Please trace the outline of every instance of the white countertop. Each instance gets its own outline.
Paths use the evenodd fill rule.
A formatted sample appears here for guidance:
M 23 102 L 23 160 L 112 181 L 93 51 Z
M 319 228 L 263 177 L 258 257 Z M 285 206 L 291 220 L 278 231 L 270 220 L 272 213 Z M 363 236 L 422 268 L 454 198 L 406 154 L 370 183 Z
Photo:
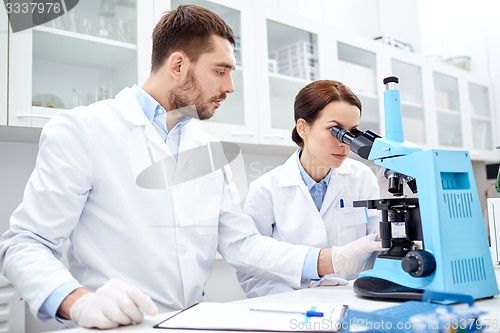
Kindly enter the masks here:
M 368 311 L 380 309 L 386 307 L 397 305 L 399 303 L 384 301 L 377 301 L 358 297 L 353 293 L 352 284 L 346 286 L 324 287 L 305 289 L 279 294 L 237 301 L 233 303 L 245 303 L 249 304 L 254 303 L 282 303 L 294 304 L 303 303 L 339 303 L 348 304 L 350 308 L 363 311 Z M 499 332 L 500 328 L 500 296 L 497 296 L 491 299 L 477 300 L 475 304 L 477 308 L 487 311 L 487 314 L 481 317 L 484 321 L 490 323 L 490 327 L 483 332 Z M 164 330 L 154 329 L 153 326 L 167 318 L 168 314 L 163 313 L 153 317 L 146 317 L 143 323 L 137 325 L 120 327 L 113 330 L 120 332 L 153 332 L 158 333 Z M 97 331 L 81 328 L 67 330 L 68 333 L 79 333 L 84 332 Z M 500 267 L 495 269 L 498 284 L 500 287 Z M 177 331 L 176 332 L 194 333 L 194 330 Z

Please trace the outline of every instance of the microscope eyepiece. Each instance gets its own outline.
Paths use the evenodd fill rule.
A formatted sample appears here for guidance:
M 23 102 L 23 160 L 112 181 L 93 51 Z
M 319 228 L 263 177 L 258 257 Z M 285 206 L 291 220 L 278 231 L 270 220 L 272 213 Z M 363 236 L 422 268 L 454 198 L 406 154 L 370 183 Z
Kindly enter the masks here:
M 355 137 L 351 132 L 338 126 L 333 126 L 335 127 L 330 128 L 331 134 L 339 141 L 348 145 L 350 145 L 352 141 Z
M 383 79 L 383 84 L 386 85 L 388 83 L 397 83 L 395 84 L 399 83 L 399 81 L 398 77 L 394 76 L 390 76 Z
M 364 159 L 368 159 L 373 143 L 377 139 L 381 136 L 371 130 L 367 130 L 363 132 L 355 128 L 350 131 L 343 128 L 339 126 L 335 126 L 330 128 L 331 134 L 339 141 L 348 145 L 353 152 Z

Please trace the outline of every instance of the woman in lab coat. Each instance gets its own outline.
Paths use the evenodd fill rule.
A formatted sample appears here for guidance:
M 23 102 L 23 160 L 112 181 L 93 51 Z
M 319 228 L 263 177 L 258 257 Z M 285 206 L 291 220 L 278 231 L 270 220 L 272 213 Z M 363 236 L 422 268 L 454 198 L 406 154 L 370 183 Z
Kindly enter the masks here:
M 375 199 L 379 197 L 377 178 L 370 168 L 361 162 L 348 158 L 349 146 L 338 141 L 330 132 L 330 127 L 337 126 L 350 130 L 358 127 L 361 114 L 361 102 L 351 90 L 340 82 L 327 80 L 319 80 L 308 85 L 299 92 L 295 100 L 295 117 L 296 125 L 292 132 L 292 138 L 299 148 L 285 163 L 258 178 L 250 186 L 244 208 L 245 213 L 251 216 L 255 224 L 262 235 L 270 236 L 280 241 L 316 247 L 329 247 L 342 246 L 377 230 L 379 213 L 369 210 L 367 215 L 364 208 L 352 208 L 352 202 L 358 200 Z M 290 286 L 278 281 L 264 279 L 238 272 L 238 278 L 243 289 L 249 298 L 294 290 Z M 329 275 L 318 282 L 302 281 L 302 287 L 321 284 L 346 284 L 345 280 L 340 278 L 354 278 L 355 275 Z

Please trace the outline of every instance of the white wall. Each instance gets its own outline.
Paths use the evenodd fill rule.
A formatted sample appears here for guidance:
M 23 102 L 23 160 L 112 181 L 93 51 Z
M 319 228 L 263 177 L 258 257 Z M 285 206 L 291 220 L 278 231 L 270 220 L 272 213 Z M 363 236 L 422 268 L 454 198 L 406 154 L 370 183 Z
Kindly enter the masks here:
M 300 15 L 326 24 L 336 29 L 371 38 L 386 34 L 388 34 L 400 40 L 411 44 L 418 54 L 421 50 L 420 21 L 418 13 L 418 0 L 351 0 L 347 1 L 343 0 L 260 0 L 259 6 L 274 6 L 280 9 Z

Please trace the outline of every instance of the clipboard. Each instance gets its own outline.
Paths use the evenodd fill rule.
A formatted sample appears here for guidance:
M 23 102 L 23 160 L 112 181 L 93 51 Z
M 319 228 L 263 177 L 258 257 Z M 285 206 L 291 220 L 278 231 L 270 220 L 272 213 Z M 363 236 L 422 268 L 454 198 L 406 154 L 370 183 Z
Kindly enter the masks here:
M 343 320 L 347 314 L 347 306 L 340 304 L 291 304 L 235 303 L 202 302 L 175 313 L 154 326 L 158 329 L 181 330 L 241 331 L 264 332 L 338 332 L 342 330 Z M 324 317 L 308 317 L 304 314 L 298 313 L 272 312 L 276 310 L 295 312 L 318 311 L 323 313 Z M 250 309 L 260 309 L 254 312 Z

